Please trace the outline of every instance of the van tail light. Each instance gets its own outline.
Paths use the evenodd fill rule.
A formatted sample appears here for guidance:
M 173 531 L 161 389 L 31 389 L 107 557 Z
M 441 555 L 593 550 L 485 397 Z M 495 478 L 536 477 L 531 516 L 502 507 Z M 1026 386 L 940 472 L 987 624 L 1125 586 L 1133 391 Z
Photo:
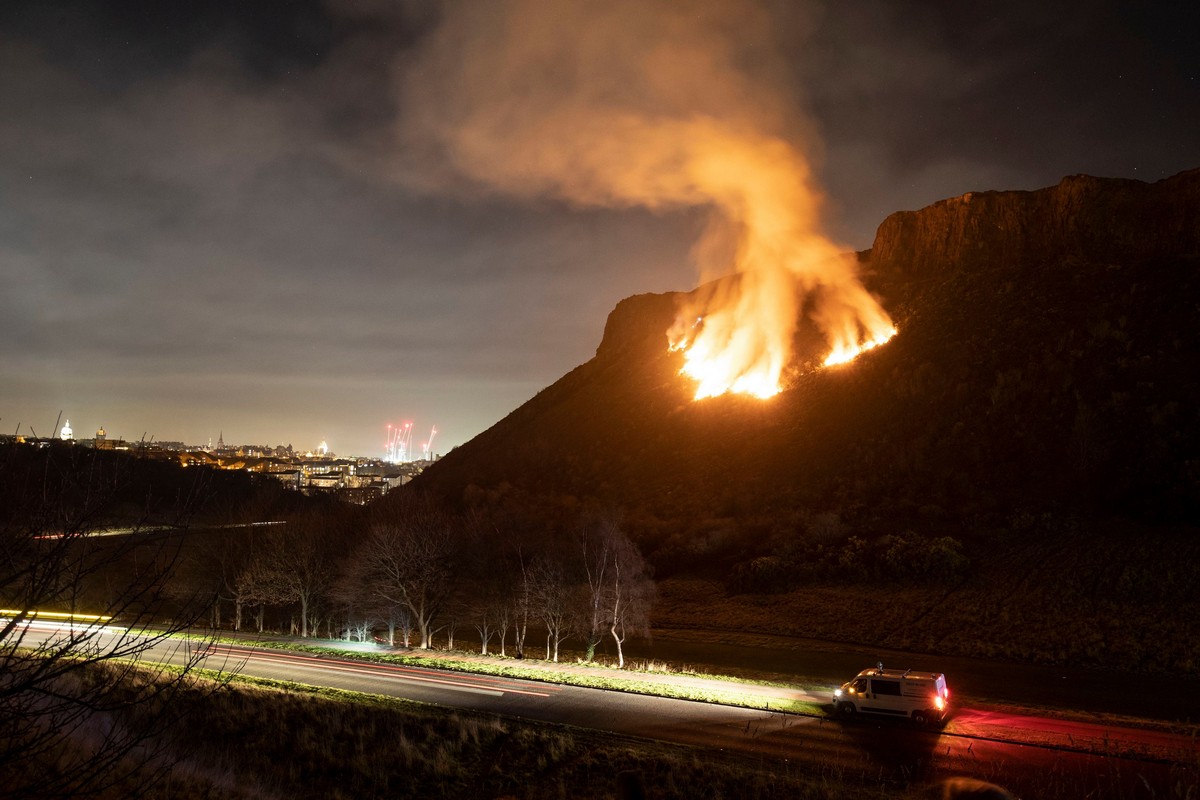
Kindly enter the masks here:
M 936 707 L 938 711 L 944 711 L 946 702 L 944 698 L 939 696 L 934 696 L 934 702 Z

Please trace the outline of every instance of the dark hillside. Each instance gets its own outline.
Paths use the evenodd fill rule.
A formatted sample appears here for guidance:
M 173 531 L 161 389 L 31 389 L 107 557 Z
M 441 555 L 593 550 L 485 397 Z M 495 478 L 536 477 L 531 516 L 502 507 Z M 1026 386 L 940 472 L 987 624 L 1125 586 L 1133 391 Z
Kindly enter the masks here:
M 891 343 L 843 368 L 813 369 L 814 351 L 801 349 L 789 390 L 768 403 L 731 397 L 692 403 L 688 382 L 676 375 L 679 359 L 666 351 L 665 331 L 673 318 L 677 294 L 628 297 L 612 311 L 597 355 L 429 470 L 419 483 L 457 501 L 487 492 L 596 498 L 673 534 L 694 535 L 696 526 L 778 529 L 823 513 L 879 531 L 919 522 L 949 529 L 989 527 L 1025 509 L 1194 523 L 1197 504 L 1200 390 L 1193 364 L 1199 363 L 1200 169 L 1153 184 L 1076 176 L 1041 191 L 975 193 L 890 217 L 881 225 L 873 249 L 860 254 L 866 279 L 898 322 L 900 333 Z

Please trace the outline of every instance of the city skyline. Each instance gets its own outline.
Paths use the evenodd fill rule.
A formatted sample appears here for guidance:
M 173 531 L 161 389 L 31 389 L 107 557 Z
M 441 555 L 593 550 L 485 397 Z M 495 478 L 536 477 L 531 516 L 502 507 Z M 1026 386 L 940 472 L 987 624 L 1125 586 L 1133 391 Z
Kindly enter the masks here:
M 826 236 L 845 249 L 865 249 L 886 215 L 977 190 L 1040 188 L 1076 172 L 1154 181 L 1196 166 L 1200 103 L 1193 9 L 1142 10 L 1118 3 L 1012 4 L 982 12 L 951 3 L 747 4 L 704 2 L 686 19 L 669 5 L 512 2 L 404 7 L 336 2 L 170 4 L 81 0 L 52 4 L 16 0 L 0 9 L 0 335 L 6 343 L 0 390 L 0 432 L 49 433 L 60 413 L 82 432 L 102 425 L 115 436 L 201 442 L 217 434 L 265 443 L 328 443 L 337 453 L 381 453 L 388 425 L 411 419 L 437 425 L 440 453 L 471 439 L 594 354 L 610 309 L 628 295 L 692 289 L 705 275 L 711 205 L 567 186 L 540 161 L 507 158 L 546 152 L 546 141 L 505 135 L 597 97 L 614 104 L 603 119 L 619 119 L 631 109 L 684 119 L 707 118 L 790 147 L 806 159 Z M 611 39 L 542 55 L 581 61 L 579 75 L 603 66 L 601 92 L 569 84 L 573 69 L 549 70 L 496 92 L 460 79 L 494 73 L 509 80 L 512 58 L 550 6 L 602 17 Z M 490 151 L 446 134 L 446 125 L 480 117 Z M 675 60 L 696 49 L 718 81 Z
M 436 437 L 442 432 L 434 424 L 422 438 L 414 440 L 412 435 L 421 433 L 412 422 L 386 426 L 378 446 L 369 452 L 341 452 L 324 438 L 315 443 L 290 441 L 271 442 L 255 438 L 230 438 L 227 442 L 223 428 L 205 439 L 193 441 L 164 436 L 160 437 L 130 437 L 118 431 L 111 431 L 103 425 L 90 426 L 72 422 L 70 417 L 62 417 L 57 426 L 49 431 L 30 429 L 13 432 L 0 431 L 1 436 L 22 436 L 69 441 L 90 442 L 99 439 L 133 445 L 142 442 L 146 444 L 181 444 L 188 448 L 198 448 L 207 450 L 252 448 L 290 448 L 296 452 L 318 455 L 324 453 L 339 457 L 374 459 L 397 463 L 415 461 L 442 456 Z M 399 439 L 393 432 L 408 431 L 407 439 Z

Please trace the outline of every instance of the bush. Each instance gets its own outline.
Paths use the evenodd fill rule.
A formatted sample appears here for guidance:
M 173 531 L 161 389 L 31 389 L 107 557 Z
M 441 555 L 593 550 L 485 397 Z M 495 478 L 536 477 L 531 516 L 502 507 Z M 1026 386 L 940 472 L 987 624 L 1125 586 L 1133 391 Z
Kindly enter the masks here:
M 969 574 L 971 565 L 961 542 L 950 536 L 930 538 L 906 530 L 903 534 L 891 534 L 869 539 L 851 535 L 840 545 L 817 544 L 806 548 L 790 543 L 777 552 L 757 556 L 733 565 L 725 582 L 729 592 L 736 593 L 778 594 L 818 581 L 836 584 L 858 584 L 866 582 L 894 582 L 925 585 L 953 583 Z
M 883 572 L 885 577 L 902 581 L 928 581 L 949 582 L 961 577 L 968 571 L 969 561 L 963 554 L 961 543 L 952 537 L 946 536 L 931 540 L 909 532 L 899 536 L 887 536 L 882 539 L 890 544 L 883 556 Z
M 767 594 L 784 592 L 795 587 L 794 573 L 780 556 L 763 556 L 735 565 L 728 582 L 729 588 L 736 593 L 758 593 Z

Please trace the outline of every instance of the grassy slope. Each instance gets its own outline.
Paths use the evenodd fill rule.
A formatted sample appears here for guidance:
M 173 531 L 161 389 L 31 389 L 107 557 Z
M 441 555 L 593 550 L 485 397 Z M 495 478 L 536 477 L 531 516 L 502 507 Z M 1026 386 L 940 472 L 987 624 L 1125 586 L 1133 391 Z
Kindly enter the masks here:
M 569 797 L 621 797 L 632 781 L 650 790 L 651 796 L 666 798 L 850 798 L 905 797 L 879 788 L 846 784 L 837 769 L 823 769 L 817 774 L 798 774 L 786 764 L 767 763 L 556 726 L 526 723 L 349 693 L 233 682 L 215 693 L 203 686 L 182 700 L 180 710 L 186 721 L 174 746 L 178 758 L 152 796 L 180 799 L 207 797 L 240 798 L 478 797 L 562 798 Z
M 1200 555 L 1200 542 L 1181 537 L 1143 533 L 1134 544 L 1118 533 L 1074 531 L 1050 541 L 1012 540 L 975 554 L 970 576 L 953 584 L 935 585 L 859 582 L 848 585 L 818 584 L 778 594 L 731 594 L 717 581 L 668 580 L 662 583 L 654 617 L 656 626 L 780 634 L 924 652 L 1051 664 L 1067 664 L 1198 677 L 1200 673 L 1200 587 L 1192 565 Z

